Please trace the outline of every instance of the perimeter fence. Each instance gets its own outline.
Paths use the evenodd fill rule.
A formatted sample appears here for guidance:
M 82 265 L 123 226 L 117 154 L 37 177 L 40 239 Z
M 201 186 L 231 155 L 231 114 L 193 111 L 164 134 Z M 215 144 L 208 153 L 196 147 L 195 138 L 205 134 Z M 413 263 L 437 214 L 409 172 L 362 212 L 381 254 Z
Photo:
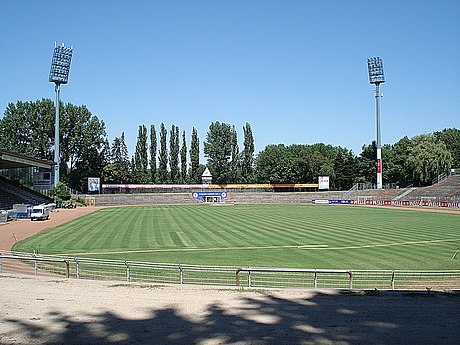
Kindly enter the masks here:
M 216 266 L 206 266 L 198 265 L 139 262 L 85 258 L 75 258 L 15 252 L 0 252 L 0 273 L 17 273 L 56 277 L 64 277 L 78 279 L 107 280 L 155 284 L 186 284 L 247 287 L 248 288 L 294 288 L 317 289 L 353 289 L 408 290 L 453 290 L 460 289 L 460 270 L 337 270 L 315 269 L 271 268 Z

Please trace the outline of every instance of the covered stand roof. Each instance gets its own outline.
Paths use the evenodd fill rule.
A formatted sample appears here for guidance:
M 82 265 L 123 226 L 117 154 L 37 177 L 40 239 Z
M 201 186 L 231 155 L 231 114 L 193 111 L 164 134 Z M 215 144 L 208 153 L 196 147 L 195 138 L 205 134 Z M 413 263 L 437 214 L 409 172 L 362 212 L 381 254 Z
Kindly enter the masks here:
M 52 170 L 52 169 L 55 164 L 55 162 L 48 160 L 40 159 L 26 155 L 0 148 L 0 169 L 8 169 L 30 167 L 39 167 Z

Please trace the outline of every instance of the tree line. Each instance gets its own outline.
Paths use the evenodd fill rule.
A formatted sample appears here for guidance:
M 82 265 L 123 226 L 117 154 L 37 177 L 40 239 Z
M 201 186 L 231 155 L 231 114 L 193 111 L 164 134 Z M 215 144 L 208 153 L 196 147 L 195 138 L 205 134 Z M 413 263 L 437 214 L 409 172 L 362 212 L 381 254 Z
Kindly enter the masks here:
M 60 179 L 74 189 L 86 191 L 86 177 L 101 177 L 103 183 L 143 183 L 168 184 L 201 183 L 201 176 L 206 166 L 211 170 L 214 183 L 316 183 L 318 176 L 329 176 L 332 190 L 347 190 L 355 183 L 376 183 L 376 147 L 375 142 L 364 145 L 358 156 L 347 148 L 320 143 L 309 145 L 295 144 L 291 145 L 277 144 L 268 145 L 256 155 L 251 125 L 247 122 L 242 129 L 242 150 L 238 144 L 238 132 L 234 125 L 216 121 L 211 123 L 202 146 L 206 164 L 200 162 L 200 140 L 196 129 L 192 127 L 189 145 L 186 131 L 173 124 L 169 129 L 161 122 L 158 128 L 154 125 L 139 125 L 136 144 L 133 155 L 129 157 L 124 133 L 108 142 L 105 124 L 89 111 L 85 105 L 78 106 L 69 103 L 61 105 L 60 124 Z M 404 187 L 409 184 L 420 185 L 429 184 L 433 178 L 453 167 L 460 167 L 460 130 L 452 127 L 442 131 L 419 135 L 412 138 L 404 137 L 394 144 L 382 146 L 384 183 L 390 183 Z M 52 99 L 43 99 L 32 102 L 9 103 L 0 122 L 0 147 L 44 159 L 52 160 L 54 149 L 54 120 L 55 108 Z

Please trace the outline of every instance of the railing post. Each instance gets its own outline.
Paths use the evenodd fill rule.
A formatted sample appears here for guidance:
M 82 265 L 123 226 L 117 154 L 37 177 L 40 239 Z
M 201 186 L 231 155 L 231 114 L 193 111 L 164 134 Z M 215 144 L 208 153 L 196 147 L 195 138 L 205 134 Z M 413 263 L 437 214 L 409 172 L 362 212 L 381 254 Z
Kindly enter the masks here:
M 391 282 L 392 290 L 396 289 L 395 288 L 395 272 L 393 269 L 392 273 Z
M 0 273 L 2 273 L 2 259 L 0 256 Z
M 315 269 L 314 276 L 314 288 L 317 289 L 317 272 Z
M 130 280 L 130 266 L 128 262 L 126 261 L 125 260 L 126 270 L 126 279 L 128 283 Z
M 80 267 L 79 262 L 77 257 L 75 257 L 74 260 L 76 264 L 76 279 L 79 279 L 80 277 Z
M 350 271 L 347 272 L 349 276 L 349 289 L 353 289 L 353 273 Z
M 70 265 L 69 260 L 65 260 L 66 268 L 66 278 L 70 278 Z
M 183 269 L 182 265 L 179 265 L 180 277 L 180 284 L 183 284 Z
M 241 268 L 240 268 L 236 270 L 236 286 L 239 286 L 239 274 L 241 270 Z
M 248 287 L 251 288 L 251 272 L 249 269 L 248 276 Z
M 38 271 L 38 264 L 37 260 L 34 260 L 34 275 L 37 275 Z M 36 255 L 35 248 L 32 255 L 33 258 L 36 258 Z

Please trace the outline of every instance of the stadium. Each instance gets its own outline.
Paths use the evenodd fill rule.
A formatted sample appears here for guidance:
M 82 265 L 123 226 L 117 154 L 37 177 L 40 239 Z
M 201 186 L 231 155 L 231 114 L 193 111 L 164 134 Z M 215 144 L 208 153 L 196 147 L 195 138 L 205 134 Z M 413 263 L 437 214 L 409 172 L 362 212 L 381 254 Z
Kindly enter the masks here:
M 134 282 L 239 286 L 254 288 L 347 288 L 370 289 L 457 289 L 460 284 L 457 229 L 460 192 L 460 176 L 454 171 L 437 178 L 436 183 L 428 187 L 393 189 L 364 189 L 358 184 L 346 192 L 319 190 L 319 184 L 259 184 L 219 185 L 208 183 L 197 185 L 102 185 L 102 194 L 73 194 L 72 199 L 83 200 L 98 211 L 14 244 L 13 252 L 2 252 L 2 273 L 21 267 L 37 275 L 50 273 L 76 278 L 123 280 Z M 3 177 L 1 187 L 3 207 L 17 218 L 27 217 L 27 213 L 19 213 L 14 207 L 52 201 L 38 198 L 40 194 L 21 186 L 16 186 Z M 4 150 L 2 164 L 11 168 L 23 165 L 51 164 Z
M 255 345 L 460 344 L 460 148 L 458 76 L 459 40 L 458 1 L 408 3 L 316 2 L 290 1 L 186 2 L 74 2 L 51 7 L 47 2 L 4 2 L 2 32 L 0 122 L 0 344 L 68 345 L 115 344 Z
M 0 327 L 0 340 L 6 344 L 17 342 L 45 344 L 120 343 L 199 344 L 211 341 L 218 343 L 276 343 L 303 344 L 306 339 L 319 344 L 328 343 L 398 343 L 402 338 L 423 343 L 443 339 L 443 343 L 455 343 L 458 335 L 458 290 L 460 283 L 458 251 L 458 216 L 459 175 L 453 174 L 430 187 L 395 190 L 362 189 L 358 186 L 349 191 L 285 191 L 289 189 L 313 188 L 317 186 L 279 186 L 284 192 L 277 191 L 275 186 L 160 186 L 117 186 L 107 194 L 72 195 L 92 205 L 53 211 L 50 220 L 30 222 L 26 217 L 0 225 L 0 277 L 2 310 L 7 316 L 5 326 Z M 36 194 L 2 179 L 2 201 L 31 203 Z M 434 319 L 427 323 L 427 315 L 433 315 Z M 115 186 L 101 186 L 110 190 Z

